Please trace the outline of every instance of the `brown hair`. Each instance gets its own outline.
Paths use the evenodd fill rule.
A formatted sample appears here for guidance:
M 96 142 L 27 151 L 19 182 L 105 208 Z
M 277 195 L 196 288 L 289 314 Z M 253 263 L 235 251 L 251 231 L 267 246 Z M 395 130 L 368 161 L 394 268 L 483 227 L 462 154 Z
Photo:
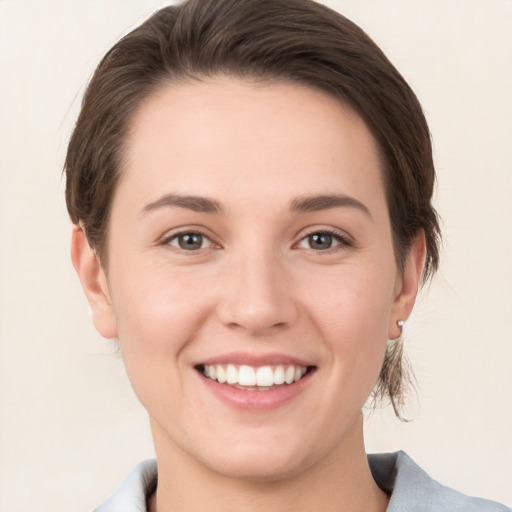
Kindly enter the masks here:
M 72 221 L 83 225 L 89 241 L 105 266 L 107 257 L 109 211 L 121 170 L 124 141 L 134 112 L 146 98 L 167 83 L 192 81 L 220 75 L 228 75 L 259 81 L 285 81 L 319 89 L 349 105 L 361 116 L 375 137 L 380 152 L 397 264 L 402 269 L 414 238 L 421 229 L 425 233 L 427 253 L 423 278 L 427 280 L 438 267 L 439 224 L 431 202 L 435 177 L 429 129 L 417 98 L 403 78 L 373 41 L 354 23 L 332 10 L 311 0 L 189 0 L 180 5 L 164 8 L 119 41 L 100 62 L 85 93 L 80 114 L 70 141 L 65 163 L 67 207 Z M 397 414 L 402 400 L 403 385 L 401 344 L 395 344 L 388 350 L 374 395 L 380 398 L 389 397 Z

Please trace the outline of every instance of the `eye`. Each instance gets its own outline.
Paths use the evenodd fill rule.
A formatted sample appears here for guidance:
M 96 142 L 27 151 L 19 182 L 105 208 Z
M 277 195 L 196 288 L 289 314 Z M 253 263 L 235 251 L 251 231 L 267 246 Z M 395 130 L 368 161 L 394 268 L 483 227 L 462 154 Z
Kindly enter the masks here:
M 212 246 L 212 242 L 204 235 L 200 233 L 194 232 L 185 232 L 181 233 L 178 233 L 167 239 L 165 243 L 167 244 L 185 251 L 197 251 L 203 249 L 208 248 Z
M 340 234 L 326 231 L 317 231 L 309 234 L 299 241 L 298 247 L 317 251 L 325 251 L 340 246 L 344 246 L 346 247 L 351 246 L 351 242 L 345 237 Z

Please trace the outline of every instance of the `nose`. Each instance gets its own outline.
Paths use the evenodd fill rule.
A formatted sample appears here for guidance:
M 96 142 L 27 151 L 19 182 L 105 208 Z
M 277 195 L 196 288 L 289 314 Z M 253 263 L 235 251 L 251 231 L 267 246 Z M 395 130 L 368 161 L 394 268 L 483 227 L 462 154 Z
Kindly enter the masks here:
M 236 262 L 231 261 L 224 272 L 223 293 L 223 299 L 218 306 L 218 317 L 223 324 L 231 329 L 238 329 L 254 335 L 270 335 L 289 327 L 297 320 L 299 311 L 298 304 L 294 297 L 292 280 L 277 256 L 245 253 L 239 256 Z

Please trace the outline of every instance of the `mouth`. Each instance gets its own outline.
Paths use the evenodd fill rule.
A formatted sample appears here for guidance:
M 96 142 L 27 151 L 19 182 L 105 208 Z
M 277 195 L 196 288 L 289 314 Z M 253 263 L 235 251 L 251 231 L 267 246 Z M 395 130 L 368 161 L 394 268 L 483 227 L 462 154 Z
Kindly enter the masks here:
M 268 391 L 291 385 L 301 380 L 317 368 L 313 366 L 289 365 L 268 365 L 256 367 L 247 365 L 223 364 L 202 364 L 196 366 L 196 370 L 208 379 L 240 390 L 251 391 Z

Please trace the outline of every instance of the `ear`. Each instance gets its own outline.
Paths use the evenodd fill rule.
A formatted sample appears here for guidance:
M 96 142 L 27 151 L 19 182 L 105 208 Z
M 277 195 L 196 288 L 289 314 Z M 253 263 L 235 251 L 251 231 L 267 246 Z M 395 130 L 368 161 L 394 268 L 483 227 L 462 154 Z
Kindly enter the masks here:
M 106 276 L 96 253 L 90 246 L 82 227 L 75 225 L 72 234 L 71 255 L 72 261 L 92 310 L 94 326 L 102 336 L 109 339 L 117 337 L 117 330 L 114 312 L 108 288 Z
M 395 296 L 388 331 L 388 339 L 397 339 L 401 334 L 401 327 L 396 323 L 401 320 L 406 321 L 409 317 L 412 311 L 417 295 L 425 261 L 426 249 L 425 236 L 422 229 L 416 236 L 408 252 L 403 272 L 398 278 L 395 290 Z

